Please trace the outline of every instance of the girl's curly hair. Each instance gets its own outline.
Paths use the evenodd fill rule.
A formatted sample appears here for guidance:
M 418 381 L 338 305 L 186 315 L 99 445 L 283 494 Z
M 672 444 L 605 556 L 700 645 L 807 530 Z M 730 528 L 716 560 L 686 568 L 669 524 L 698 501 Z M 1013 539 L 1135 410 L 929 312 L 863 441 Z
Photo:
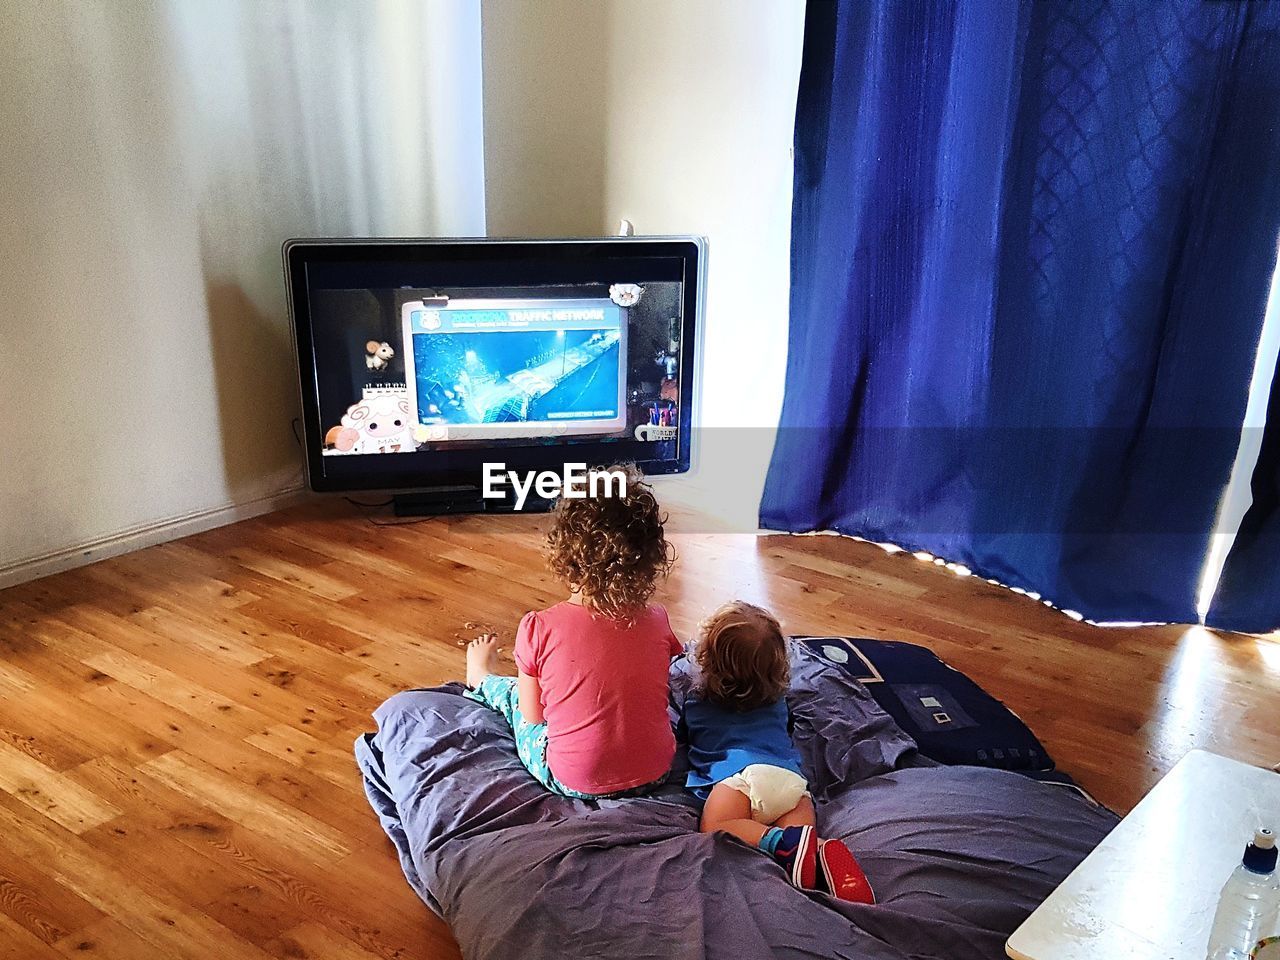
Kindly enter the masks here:
M 549 569 L 582 595 L 584 605 L 608 618 L 628 622 L 646 605 L 660 578 L 666 575 L 675 559 L 674 550 L 664 536 L 665 519 L 650 488 L 633 466 L 612 466 L 607 471 L 624 473 L 626 491 L 620 496 L 561 497 L 556 507 L 554 523 L 547 540 Z
M 700 669 L 699 693 L 706 699 L 729 710 L 744 712 L 775 703 L 785 695 L 790 683 L 787 646 L 777 619 L 760 607 L 740 601 L 733 601 L 723 606 L 700 624 L 698 643 L 694 657 Z

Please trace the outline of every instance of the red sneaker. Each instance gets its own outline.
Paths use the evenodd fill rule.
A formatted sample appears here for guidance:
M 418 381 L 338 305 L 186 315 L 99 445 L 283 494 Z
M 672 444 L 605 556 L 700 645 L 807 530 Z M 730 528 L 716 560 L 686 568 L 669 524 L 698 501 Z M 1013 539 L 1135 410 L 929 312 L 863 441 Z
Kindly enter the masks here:
M 872 887 L 848 847 L 841 840 L 823 840 L 818 843 L 817 859 L 827 892 L 839 900 L 870 905 L 876 902 Z
M 787 827 L 783 829 L 783 836 L 774 851 L 773 856 L 786 871 L 794 886 L 807 890 L 815 890 L 817 877 L 816 857 L 817 843 L 814 828 L 808 825 Z

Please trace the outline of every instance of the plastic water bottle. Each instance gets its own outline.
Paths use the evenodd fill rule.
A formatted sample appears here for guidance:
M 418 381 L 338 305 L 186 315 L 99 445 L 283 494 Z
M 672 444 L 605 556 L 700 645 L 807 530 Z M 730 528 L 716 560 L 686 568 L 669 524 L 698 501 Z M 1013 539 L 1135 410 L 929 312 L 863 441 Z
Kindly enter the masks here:
M 1252 842 L 1246 847 L 1242 862 L 1233 872 L 1222 890 L 1209 941 L 1208 960 L 1247 960 L 1258 941 L 1273 931 L 1280 908 L 1280 890 L 1277 886 L 1277 854 L 1274 832 L 1264 828 L 1256 831 Z

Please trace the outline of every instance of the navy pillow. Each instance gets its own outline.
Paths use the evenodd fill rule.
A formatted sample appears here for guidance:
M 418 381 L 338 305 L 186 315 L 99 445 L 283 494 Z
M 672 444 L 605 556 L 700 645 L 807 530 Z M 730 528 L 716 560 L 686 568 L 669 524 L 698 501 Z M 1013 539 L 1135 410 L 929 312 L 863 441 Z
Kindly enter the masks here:
M 973 765 L 1025 772 L 1054 770 L 1054 761 L 1028 727 L 1010 710 L 966 676 L 945 663 L 927 648 L 913 644 L 858 638 L 804 636 L 795 638 L 829 661 L 836 663 L 861 682 L 881 707 L 916 741 L 922 755 L 947 765 Z

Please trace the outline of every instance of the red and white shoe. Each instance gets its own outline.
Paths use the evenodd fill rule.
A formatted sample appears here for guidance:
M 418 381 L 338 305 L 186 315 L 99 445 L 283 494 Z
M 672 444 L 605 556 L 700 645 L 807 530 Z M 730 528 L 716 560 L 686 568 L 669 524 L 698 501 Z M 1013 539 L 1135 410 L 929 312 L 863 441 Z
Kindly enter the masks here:
M 841 840 L 823 840 L 818 843 L 817 859 L 821 874 L 820 881 L 832 896 L 843 901 L 871 905 L 875 903 L 874 891 L 850 849 Z
M 815 890 L 817 878 L 816 853 L 818 844 L 814 828 L 808 825 L 783 827 L 783 835 L 773 853 L 774 858 L 786 870 L 790 880 L 794 886 L 807 890 Z

